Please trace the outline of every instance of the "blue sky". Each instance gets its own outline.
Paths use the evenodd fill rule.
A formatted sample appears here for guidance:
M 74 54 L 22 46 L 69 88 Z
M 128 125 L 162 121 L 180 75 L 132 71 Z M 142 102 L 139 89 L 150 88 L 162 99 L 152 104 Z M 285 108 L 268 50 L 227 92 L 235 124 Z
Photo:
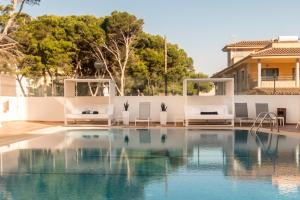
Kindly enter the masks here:
M 210 75 L 226 66 L 226 54 L 221 51 L 225 44 L 241 40 L 269 39 L 277 37 L 280 35 L 300 35 L 300 0 L 206 0 L 208 1 L 200 0 L 42 0 L 40 6 L 26 6 L 25 11 L 34 16 L 47 14 L 64 15 L 73 15 L 90 14 L 98 16 L 108 15 L 114 10 L 127 11 L 143 19 L 145 23 L 144 27 L 144 31 L 154 34 L 166 35 L 169 41 L 178 44 L 182 48 L 193 58 L 198 71 L 204 72 Z

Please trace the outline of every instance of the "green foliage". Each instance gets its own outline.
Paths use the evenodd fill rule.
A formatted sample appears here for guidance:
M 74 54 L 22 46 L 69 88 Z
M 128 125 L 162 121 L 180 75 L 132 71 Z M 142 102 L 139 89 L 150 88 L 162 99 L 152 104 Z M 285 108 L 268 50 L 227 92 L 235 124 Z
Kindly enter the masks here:
M 111 13 L 111 15 L 105 18 L 103 23 L 101 27 L 102 27 L 109 39 L 110 38 L 115 38 L 117 39 L 125 37 L 130 37 L 135 36 L 142 32 L 142 28 L 144 23 L 142 19 L 137 19 L 136 16 L 130 14 L 126 12 L 121 12 L 115 11 Z
M 63 17 L 53 16 L 41 16 L 22 26 L 18 30 L 15 35 L 15 39 L 22 45 L 24 54 L 39 57 L 43 66 L 41 70 L 48 73 L 51 77 L 53 74 L 65 76 L 74 76 L 74 70 L 79 74 L 85 73 L 89 74 L 94 73 L 84 69 L 81 66 L 86 64 L 90 64 L 91 60 L 93 60 L 89 47 L 89 41 L 95 41 L 100 43 L 100 39 L 104 36 L 102 29 L 99 27 L 101 20 L 91 16 L 82 16 L 78 17 L 74 16 Z M 74 69 L 74 65 L 77 67 L 79 63 L 81 65 L 79 69 Z M 28 73 L 23 75 L 28 76 Z
M 165 75 L 164 60 L 164 51 L 165 43 L 164 38 L 158 35 L 153 35 L 143 32 L 143 21 L 128 13 L 115 11 L 109 16 L 102 18 L 98 18 L 94 16 L 42 16 L 35 18 L 30 18 L 28 15 L 24 14 L 18 18 L 18 27 L 12 36 L 20 45 L 20 50 L 25 56 L 19 60 L 18 68 L 21 75 L 34 79 L 45 78 L 49 77 L 54 81 L 58 76 L 81 77 L 97 77 L 110 78 L 105 66 L 96 70 L 94 64 L 96 60 L 91 44 L 97 45 L 101 48 L 105 44 L 112 48 L 117 44 L 122 54 L 125 50 L 122 42 L 123 36 L 128 37 L 133 40 L 127 64 L 128 66 L 125 71 L 126 77 L 125 95 L 158 95 L 164 92 L 164 79 Z M 195 72 L 192 58 L 188 57 L 187 53 L 177 45 L 168 43 L 168 58 L 167 75 L 169 92 L 175 95 L 182 93 L 182 82 L 184 78 L 198 76 Z M 119 69 L 119 64 L 113 55 L 103 48 L 109 69 L 119 84 L 121 73 Z M 0 25 L 5 22 L 4 5 L 0 9 Z M 194 91 L 196 91 L 195 86 L 189 86 Z M 125 56 L 122 60 L 124 63 Z
M 106 40 L 102 46 L 97 45 L 93 44 L 92 46 L 95 52 L 95 56 L 104 63 L 105 68 L 110 77 L 116 82 L 116 88 L 119 94 L 122 96 L 125 94 L 126 86 L 126 79 L 128 75 L 128 67 L 134 56 L 133 50 L 136 39 L 142 31 L 143 24 L 143 20 L 138 19 L 133 15 L 126 12 L 116 12 L 116 11 L 111 14 L 111 16 L 105 17 L 103 24 L 101 26 L 106 34 Z
M 131 69 L 133 77 L 139 82 L 143 79 L 144 83 L 138 83 L 135 85 L 139 86 L 139 90 L 146 95 L 156 95 L 164 92 L 164 76 L 165 72 L 164 59 L 164 49 L 165 43 L 164 39 L 160 36 L 156 35 L 152 35 L 144 33 L 140 37 L 137 43 L 136 48 L 136 53 L 138 64 Z M 182 94 L 182 83 L 183 79 L 190 76 L 194 71 L 193 62 L 191 58 L 187 56 L 184 50 L 181 49 L 176 45 L 168 43 L 167 45 L 168 49 L 167 54 L 168 57 L 167 72 L 169 87 L 168 89 L 174 94 Z
M 211 91 L 212 89 L 214 84 L 211 82 L 188 82 L 187 89 L 188 95 L 199 95 L 201 93 L 207 93 Z M 202 73 L 198 73 L 198 74 L 195 73 L 190 75 L 191 78 L 208 78 L 208 76 Z
M 42 71 L 44 70 L 44 66 L 41 61 L 41 57 L 37 56 L 30 55 L 26 55 L 19 63 L 19 65 L 20 69 L 19 74 L 24 75 L 26 75 L 26 77 L 34 79 L 38 77 L 42 76 Z
M 129 107 L 129 104 L 127 100 L 124 104 L 124 110 L 127 111 L 128 111 Z

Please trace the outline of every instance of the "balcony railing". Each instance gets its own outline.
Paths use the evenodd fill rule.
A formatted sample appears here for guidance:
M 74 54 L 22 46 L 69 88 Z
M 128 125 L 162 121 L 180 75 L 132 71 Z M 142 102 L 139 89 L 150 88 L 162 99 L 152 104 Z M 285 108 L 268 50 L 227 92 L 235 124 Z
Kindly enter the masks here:
M 275 79 L 277 81 L 294 81 L 295 79 L 295 77 L 293 76 L 276 76 Z M 262 76 L 261 79 L 263 81 L 274 81 L 274 77 L 272 76 Z
M 296 82 L 294 77 L 292 76 L 278 76 L 276 77 L 275 78 L 275 87 L 280 88 L 291 88 L 296 87 Z M 266 88 L 273 88 L 274 86 L 274 77 L 272 76 L 262 76 L 261 87 Z

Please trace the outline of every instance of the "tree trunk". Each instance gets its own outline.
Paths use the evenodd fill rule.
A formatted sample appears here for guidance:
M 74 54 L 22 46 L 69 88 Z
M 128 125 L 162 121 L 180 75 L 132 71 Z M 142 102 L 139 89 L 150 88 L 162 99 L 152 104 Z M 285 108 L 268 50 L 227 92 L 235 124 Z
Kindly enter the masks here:
M 52 74 L 49 70 L 48 68 L 46 75 L 47 74 L 48 74 L 50 78 L 51 84 L 51 96 L 54 96 L 54 92 L 55 94 L 54 89 L 54 84 L 53 86 L 54 80 Z M 47 89 L 46 90 L 47 92 Z
M 23 96 L 26 97 L 27 96 L 23 86 L 22 84 L 22 80 L 23 76 L 19 77 L 18 74 L 16 77 L 19 85 L 21 89 Z
M 122 69 L 121 78 L 121 79 L 120 83 L 121 81 L 120 85 L 121 83 L 120 90 L 120 96 L 124 96 L 125 90 L 124 92 L 125 88 L 125 70 Z
M 14 13 L 16 9 L 18 2 L 18 0 L 13 0 L 12 3 L 12 9 L 9 13 L 9 18 L 1 34 L 0 40 L 2 40 L 4 36 L 6 36 L 8 33 L 9 28 L 13 25 L 15 18 Z
M 88 83 L 89 90 L 91 95 L 93 96 L 97 96 L 100 86 L 99 88 L 98 82 L 97 84 L 95 92 L 94 92 L 90 83 Z
M 43 86 L 43 96 L 46 97 L 47 97 L 47 81 L 46 72 L 44 69 L 43 76 L 44 81 Z

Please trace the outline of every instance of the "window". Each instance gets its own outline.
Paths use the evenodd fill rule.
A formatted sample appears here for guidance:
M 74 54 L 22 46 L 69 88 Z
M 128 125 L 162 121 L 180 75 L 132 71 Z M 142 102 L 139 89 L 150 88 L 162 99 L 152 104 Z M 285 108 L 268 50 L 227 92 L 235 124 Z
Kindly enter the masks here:
M 241 72 L 241 81 L 245 81 L 246 77 L 245 79 L 245 71 L 243 69 Z
M 279 73 L 279 69 L 277 68 L 265 68 L 263 69 L 262 70 L 262 80 L 273 80 L 275 76 L 276 81 L 278 79 Z

